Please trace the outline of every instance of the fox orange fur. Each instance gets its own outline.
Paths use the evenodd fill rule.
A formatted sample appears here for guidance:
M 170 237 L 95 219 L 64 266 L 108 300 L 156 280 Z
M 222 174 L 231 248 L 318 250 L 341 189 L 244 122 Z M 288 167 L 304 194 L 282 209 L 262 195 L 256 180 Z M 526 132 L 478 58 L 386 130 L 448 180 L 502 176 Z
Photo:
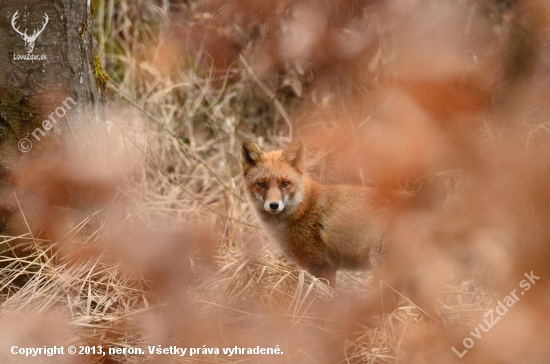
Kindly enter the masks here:
M 331 285 L 335 284 L 337 269 L 372 269 L 375 281 L 384 280 L 401 291 L 413 292 L 415 283 L 408 279 L 406 272 L 399 272 L 399 264 L 388 247 L 388 229 L 395 213 L 413 203 L 416 194 L 403 191 L 389 191 L 371 187 L 344 185 L 326 185 L 316 182 L 305 172 L 304 165 L 305 148 L 302 139 L 295 139 L 284 150 L 266 153 L 250 139 L 244 138 L 241 147 L 241 167 L 246 187 L 247 197 L 266 232 L 279 245 L 286 256 L 315 276 L 326 279 Z M 399 299 L 397 291 L 383 292 L 385 299 L 382 310 L 393 311 Z M 423 307 L 432 314 L 437 315 L 437 308 L 430 302 Z
M 244 139 L 242 143 L 241 166 L 246 185 L 248 198 L 268 235 L 277 242 L 288 257 L 315 276 L 326 279 L 334 285 L 336 271 L 341 268 L 356 269 L 363 269 L 377 266 L 383 243 L 387 222 L 393 212 L 413 199 L 414 195 L 407 192 L 381 192 L 378 188 L 346 185 L 323 185 L 313 180 L 304 170 L 304 142 L 300 139 L 296 139 L 289 144 L 285 150 L 265 153 L 249 139 Z

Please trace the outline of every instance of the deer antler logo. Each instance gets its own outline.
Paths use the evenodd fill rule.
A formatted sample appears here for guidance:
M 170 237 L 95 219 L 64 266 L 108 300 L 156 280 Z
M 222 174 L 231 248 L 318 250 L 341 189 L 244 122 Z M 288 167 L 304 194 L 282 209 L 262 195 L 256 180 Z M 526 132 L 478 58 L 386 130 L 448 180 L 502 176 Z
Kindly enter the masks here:
M 23 32 L 19 30 L 15 23 L 16 19 L 20 16 L 19 15 L 17 10 L 13 15 L 11 23 L 14 30 L 19 34 L 20 34 L 25 42 L 25 47 L 29 55 L 33 51 L 36 39 L 42 32 L 45 28 L 47 24 L 49 19 L 45 12 L 44 17 L 45 21 L 42 27 L 39 31 L 35 30 L 31 36 L 26 35 L 27 29 Z

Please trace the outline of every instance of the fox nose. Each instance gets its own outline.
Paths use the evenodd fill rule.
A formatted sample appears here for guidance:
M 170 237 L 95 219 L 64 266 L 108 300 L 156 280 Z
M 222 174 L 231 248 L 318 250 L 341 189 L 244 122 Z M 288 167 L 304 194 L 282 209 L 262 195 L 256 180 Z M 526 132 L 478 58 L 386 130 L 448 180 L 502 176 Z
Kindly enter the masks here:
M 279 206 L 279 203 L 277 202 L 271 202 L 270 204 L 269 202 L 269 207 L 273 210 L 277 210 Z

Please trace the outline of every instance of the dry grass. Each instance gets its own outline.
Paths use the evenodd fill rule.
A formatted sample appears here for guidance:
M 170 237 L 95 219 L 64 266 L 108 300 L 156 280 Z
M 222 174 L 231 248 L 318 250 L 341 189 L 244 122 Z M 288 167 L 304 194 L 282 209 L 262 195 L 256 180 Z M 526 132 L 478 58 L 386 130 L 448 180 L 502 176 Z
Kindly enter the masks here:
M 335 5 L 284 1 L 270 6 L 251 1 L 96 1 L 98 51 L 111 77 L 106 115 L 113 155 L 112 173 L 98 182 L 111 192 L 108 206 L 67 227 L 58 220 L 46 220 L 42 228 L 17 237 L 1 236 L 0 300 L 1 304 L 0 362 L 188 363 L 193 362 L 385 363 L 467 362 L 540 362 L 548 357 L 543 329 L 550 319 L 547 307 L 548 222 L 550 199 L 547 190 L 548 131 L 544 96 L 549 91 L 546 82 L 547 8 L 543 1 L 507 6 L 505 1 L 462 1 L 448 5 L 431 1 L 400 3 L 343 1 Z M 279 149 L 295 134 L 307 140 L 309 170 L 320 181 L 405 188 L 416 191 L 425 205 L 413 211 L 398 232 L 408 257 L 401 262 L 426 290 L 438 292 L 440 307 L 448 322 L 441 326 L 424 322 L 414 305 L 406 296 L 393 314 L 358 324 L 356 313 L 373 288 L 370 273 L 340 272 L 337 291 L 303 271 L 285 265 L 267 242 L 243 196 L 238 159 L 241 137 L 252 136 L 264 149 Z M 462 342 L 491 309 L 533 269 L 542 282 L 485 337 L 461 360 L 451 350 L 451 345 L 464 350 Z M 144 349 L 145 355 L 123 354 L 20 358 L 8 353 L 12 345 L 35 347 L 60 344 Z M 194 348 L 279 347 L 285 355 L 260 356 L 240 355 L 148 355 L 150 344 Z M 59 207 L 50 202 L 41 207 L 44 215 Z M 55 183 L 40 175 L 41 184 Z

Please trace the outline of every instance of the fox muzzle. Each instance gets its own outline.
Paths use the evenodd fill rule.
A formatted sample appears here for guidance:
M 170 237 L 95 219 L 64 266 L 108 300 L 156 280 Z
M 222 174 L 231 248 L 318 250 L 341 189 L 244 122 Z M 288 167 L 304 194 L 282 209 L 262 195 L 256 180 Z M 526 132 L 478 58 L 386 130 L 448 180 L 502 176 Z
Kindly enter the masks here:
M 264 204 L 264 210 L 272 214 L 277 214 L 281 212 L 284 208 L 285 204 L 283 201 L 265 201 Z

